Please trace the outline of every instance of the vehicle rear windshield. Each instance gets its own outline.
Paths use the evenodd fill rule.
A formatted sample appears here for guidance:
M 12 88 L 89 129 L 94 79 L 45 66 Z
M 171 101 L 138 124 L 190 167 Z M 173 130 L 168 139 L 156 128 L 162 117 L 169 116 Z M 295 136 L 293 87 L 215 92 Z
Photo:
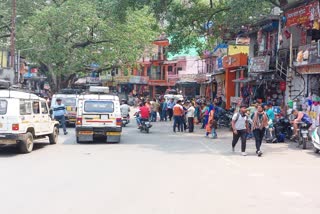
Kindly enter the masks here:
M 7 112 L 7 101 L 5 100 L 0 100 L 0 115 L 5 115 Z
M 62 98 L 62 103 L 66 106 L 76 106 L 76 99 L 74 98 Z
M 114 105 L 112 101 L 86 101 L 84 105 L 84 111 L 90 113 L 90 112 L 101 113 L 112 113 L 114 110 Z

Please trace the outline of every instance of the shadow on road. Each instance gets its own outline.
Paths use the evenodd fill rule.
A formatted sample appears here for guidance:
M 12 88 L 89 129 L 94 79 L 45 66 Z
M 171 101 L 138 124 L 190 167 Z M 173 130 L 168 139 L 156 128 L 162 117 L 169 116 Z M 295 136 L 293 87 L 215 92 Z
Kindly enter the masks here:
M 20 154 L 19 150 L 18 150 L 17 146 L 2 146 L 4 147 L 0 147 L 0 158 L 8 158 L 17 156 L 18 155 L 22 155 L 24 154 Z M 46 143 L 35 143 L 32 152 L 37 152 L 35 151 L 40 150 L 48 146 L 50 144 Z

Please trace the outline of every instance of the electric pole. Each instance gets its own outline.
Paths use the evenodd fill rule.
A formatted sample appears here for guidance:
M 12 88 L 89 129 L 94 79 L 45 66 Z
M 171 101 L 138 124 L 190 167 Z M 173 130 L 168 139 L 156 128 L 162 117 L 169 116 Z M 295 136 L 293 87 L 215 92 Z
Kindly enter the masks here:
M 12 10 L 11 27 L 11 39 L 10 37 L 11 42 L 10 59 L 11 67 L 15 69 L 15 35 L 16 13 L 16 0 L 12 0 Z

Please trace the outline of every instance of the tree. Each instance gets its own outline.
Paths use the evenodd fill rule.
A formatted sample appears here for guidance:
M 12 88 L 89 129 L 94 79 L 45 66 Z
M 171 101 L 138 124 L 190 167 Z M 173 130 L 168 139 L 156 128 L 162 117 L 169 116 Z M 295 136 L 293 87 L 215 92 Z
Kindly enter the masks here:
M 26 50 L 21 53 L 33 61 L 37 62 L 47 68 L 49 76 L 50 74 L 54 84 L 58 89 L 62 83 L 62 78 L 65 79 L 72 74 L 85 71 L 85 68 L 94 63 L 100 65 L 99 70 L 109 69 L 116 64 L 120 66 L 135 63 L 142 54 L 145 48 L 150 45 L 156 34 L 156 21 L 148 7 L 143 7 L 135 11 L 128 9 L 125 15 L 121 20 L 115 15 L 115 11 L 105 3 L 113 3 L 113 1 L 67 0 L 56 0 L 49 4 L 40 10 L 36 10 L 32 16 L 25 20 L 26 24 L 23 29 L 19 28 L 17 36 L 19 49 Z
M 0 12 L 1 10 L 0 17 L 0 48 L 7 48 L 9 44 L 8 42 L 8 38 L 9 38 L 11 34 L 12 4 L 12 0 L 0 0 Z M 17 9 L 16 7 L 17 13 L 16 24 L 17 28 L 23 28 L 25 23 L 25 19 L 32 15 L 35 10 L 40 10 L 49 4 L 44 0 L 17 0 Z
M 183 48 L 192 46 L 197 47 L 200 51 L 204 49 L 211 48 L 213 44 L 215 44 L 217 40 L 234 39 L 234 35 L 240 31 L 241 31 L 243 26 L 248 26 L 258 19 L 270 13 L 271 9 L 275 6 L 279 6 L 276 1 L 268 0 L 206 0 L 189 0 L 187 4 L 181 4 L 181 1 L 176 1 L 172 3 L 167 14 L 167 20 L 169 24 L 167 30 L 172 39 L 172 44 L 169 51 L 178 52 Z M 206 43 L 200 42 L 199 37 L 205 37 L 208 42 Z

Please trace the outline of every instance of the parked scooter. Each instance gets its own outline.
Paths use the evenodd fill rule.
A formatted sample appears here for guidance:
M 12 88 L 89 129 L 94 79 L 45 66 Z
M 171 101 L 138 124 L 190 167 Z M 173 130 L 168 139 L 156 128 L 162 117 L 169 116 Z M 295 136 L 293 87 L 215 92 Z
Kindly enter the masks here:
M 299 148 L 302 144 L 302 148 L 305 149 L 307 148 L 307 144 L 309 136 L 309 134 L 308 125 L 306 123 L 302 122 L 298 124 L 299 129 L 298 132 L 297 143 L 298 141 L 298 146 Z
M 311 137 L 312 139 L 312 143 L 314 147 L 314 151 L 315 153 L 319 153 L 320 151 L 320 127 L 317 127 L 313 132 Z
M 232 118 L 235 110 L 234 108 L 230 108 L 230 109 L 226 111 L 227 110 L 221 110 L 217 119 L 217 124 L 219 128 L 222 127 L 230 127 L 231 125 Z

